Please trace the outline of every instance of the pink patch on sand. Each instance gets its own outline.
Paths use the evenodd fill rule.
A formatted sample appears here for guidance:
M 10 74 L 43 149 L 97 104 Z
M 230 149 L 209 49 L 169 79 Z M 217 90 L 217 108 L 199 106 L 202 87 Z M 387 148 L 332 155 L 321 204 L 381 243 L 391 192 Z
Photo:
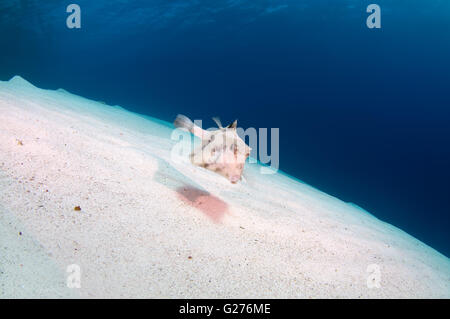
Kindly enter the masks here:
M 203 213 L 215 223 L 219 223 L 228 210 L 228 205 L 223 201 L 217 197 L 205 191 L 195 188 L 191 186 L 184 186 L 177 189 L 178 198 L 185 203 L 199 210 Z

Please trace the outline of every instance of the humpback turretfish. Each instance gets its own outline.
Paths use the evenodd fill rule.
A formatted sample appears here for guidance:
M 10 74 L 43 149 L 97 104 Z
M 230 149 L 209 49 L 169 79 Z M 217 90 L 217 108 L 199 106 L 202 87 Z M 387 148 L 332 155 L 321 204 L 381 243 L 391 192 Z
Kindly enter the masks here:
M 190 156 L 191 163 L 217 173 L 225 177 L 233 184 L 241 180 L 245 162 L 250 153 L 251 149 L 238 135 L 236 131 L 237 125 L 237 120 L 226 127 L 222 127 L 221 121 L 217 118 L 213 118 L 219 129 L 212 131 L 204 130 L 200 127 L 194 124 L 190 119 L 183 115 L 178 115 L 174 122 L 175 127 L 185 129 L 201 139 L 201 145 L 194 149 Z

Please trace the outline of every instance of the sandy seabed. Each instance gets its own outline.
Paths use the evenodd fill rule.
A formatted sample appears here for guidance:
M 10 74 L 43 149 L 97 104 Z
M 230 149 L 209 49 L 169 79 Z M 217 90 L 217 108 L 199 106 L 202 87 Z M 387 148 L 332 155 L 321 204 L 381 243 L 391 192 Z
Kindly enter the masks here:
M 378 219 L 356 206 L 339 200 L 282 173 L 270 175 L 260 173 L 260 164 L 247 165 L 245 181 L 235 185 L 207 170 L 171 160 L 171 150 L 177 142 L 170 138 L 172 129 L 170 124 L 77 96 L 62 90 L 41 90 L 18 76 L 0 84 L 0 298 L 78 298 L 390 298 L 450 298 L 450 263 L 448 258 L 397 228 Z M 67 266 L 79 264 L 81 288 L 69 288 Z M 379 288 L 372 287 L 379 277 Z

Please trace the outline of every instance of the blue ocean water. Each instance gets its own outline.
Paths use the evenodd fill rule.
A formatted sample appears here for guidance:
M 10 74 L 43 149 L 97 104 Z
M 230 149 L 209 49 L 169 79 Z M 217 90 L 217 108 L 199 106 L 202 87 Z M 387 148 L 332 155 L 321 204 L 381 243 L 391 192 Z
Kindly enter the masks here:
M 0 80 L 7 80 L 17 73 L 38 87 L 52 89 L 63 88 L 73 93 L 172 122 L 178 112 L 203 121 L 206 127 L 214 126 L 211 116 L 220 116 L 223 122 L 230 122 L 237 118 L 241 127 L 280 127 L 280 169 L 327 193 L 360 206 L 379 218 L 400 228 L 446 255 L 450 256 L 450 98 L 450 2 L 445 0 L 375 0 L 369 1 L 345 0 L 279 0 L 177 1 L 75 0 L 71 1 L 1 0 L 0 8 Z M 69 3 L 77 3 L 82 9 L 82 29 L 68 29 L 66 8 Z M 366 8 L 371 2 L 381 6 L 381 29 L 368 29 Z

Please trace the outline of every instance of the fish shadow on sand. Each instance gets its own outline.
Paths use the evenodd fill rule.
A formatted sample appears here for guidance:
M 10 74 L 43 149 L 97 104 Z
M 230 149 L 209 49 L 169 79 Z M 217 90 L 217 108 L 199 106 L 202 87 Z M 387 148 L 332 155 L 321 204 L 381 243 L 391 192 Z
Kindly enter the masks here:
M 187 185 L 182 187 L 177 188 L 178 198 L 185 203 L 199 210 L 208 217 L 215 223 L 219 223 L 228 210 L 228 204 L 223 201 L 219 198 L 207 192 L 191 186 Z
M 210 193 L 204 189 L 197 183 L 183 174 L 162 158 L 156 157 L 158 164 L 158 169 L 153 178 L 154 180 L 168 188 L 175 191 L 179 200 L 201 212 L 212 221 L 215 223 L 220 223 L 224 215 L 228 213 L 228 204 L 219 198 Z

